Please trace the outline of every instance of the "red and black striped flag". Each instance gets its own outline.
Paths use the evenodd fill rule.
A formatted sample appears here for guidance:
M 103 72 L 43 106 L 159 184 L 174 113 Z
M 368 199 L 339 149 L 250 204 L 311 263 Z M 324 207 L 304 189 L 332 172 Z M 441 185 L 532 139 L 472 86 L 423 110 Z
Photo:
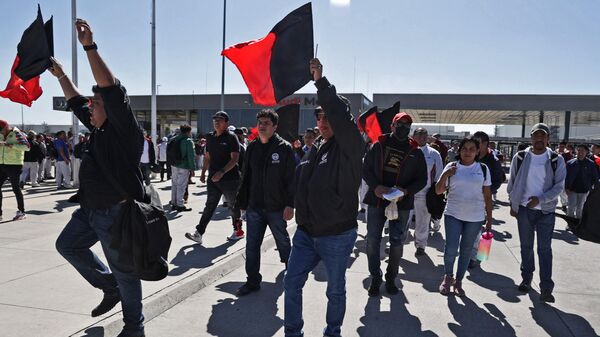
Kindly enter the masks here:
M 42 17 L 40 6 L 38 4 L 38 11 L 36 20 L 25 30 L 17 47 L 17 55 L 11 69 L 11 77 L 5 90 L 0 92 L 0 97 L 7 98 L 14 102 L 20 103 L 29 106 L 42 95 L 42 89 L 39 85 L 39 77 L 50 65 L 50 57 L 54 54 L 53 45 L 53 21 L 52 16 L 45 24 Z
M 311 3 L 307 3 L 290 13 L 273 28 L 264 38 L 237 44 L 222 51 L 223 55 L 236 65 L 242 76 L 256 105 L 274 106 L 282 99 L 290 95 L 308 83 L 311 79 L 308 65 L 313 56 L 313 27 Z

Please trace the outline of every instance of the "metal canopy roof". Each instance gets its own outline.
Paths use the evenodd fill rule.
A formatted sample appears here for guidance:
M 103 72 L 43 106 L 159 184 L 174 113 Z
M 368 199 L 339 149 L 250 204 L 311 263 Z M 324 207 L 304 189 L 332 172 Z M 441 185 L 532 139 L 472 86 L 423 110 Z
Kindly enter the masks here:
M 522 125 L 524 116 L 526 124 L 530 125 L 539 121 L 540 111 L 544 113 L 544 120 L 555 124 L 564 124 L 565 111 L 571 111 L 571 125 L 600 125 L 600 95 L 475 95 L 453 94 L 373 94 L 373 104 L 383 108 L 393 105 L 397 101 L 401 101 L 401 110 L 411 114 L 415 123 L 473 124 L 512 125 Z

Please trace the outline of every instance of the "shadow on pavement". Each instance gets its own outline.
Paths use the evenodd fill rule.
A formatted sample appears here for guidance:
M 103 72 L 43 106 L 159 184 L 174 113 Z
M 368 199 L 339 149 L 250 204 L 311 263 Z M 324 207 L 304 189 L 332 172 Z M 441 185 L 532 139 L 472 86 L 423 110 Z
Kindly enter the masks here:
M 579 238 L 572 233 L 566 230 L 555 229 L 553 233 L 553 237 L 551 237 L 555 240 L 560 240 L 572 245 L 579 245 Z
M 235 241 L 228 241 L 216 247 L 205 247 L 198 244 L 194 244 L 181 247 L 176 256 L 169 262 L 176 267 L 170 269 L 169 276 L 176 276 L 181 275 L 191 269 L 200 269 L 208 267 L 214 264 L 214 260 L 219 257 L 224 256 L 227 252 L 228 248 L 235 244 Z
M 283 327 L 283 319 L 277 316 L 277 312 L 283 312 L 283 310 L 279 310 L 277 305 L 279 297 L 283 295 L 283 279 L 284 273 L 283 271 L 278 274 L 274 283 L 262 281 L 260 291 L 238 298 L 226 298 L 218 300 L 218 302 L 212 306 L 212 313 L 207 326 L 207 333 L 212 336 L 230 337 L 230 336 L 259 337 L 273 336 Z M 217 285 L 217 289 L 226 293 L 233 294 L 244 282 L 229 282 Z M 240 329 L 243 329 L 242 334 Z
M 532 317 L 539 326 L 542 327 L 547 334 L 553 337 L 571 336 L 584 337 L 597 337 L 598 335 L 594 329 L 588 321 L 579 315 L 567 313 L 558 309 L 557 308 L 539 301 L 539 293 L 532 291 L 530 291 L 529 296 L 533 305 L 530 309 Z M 561 300 L 557 295 L 557 301 Z
M 425 255 L 417 257 L 417 263 L 404 259 L 401 260 L 400 265 L 401 271 L 399 275 L 399 279 L 420 284 L 429 292 L 437 292 L 441 279 L 444 274 L 444 269 L 443 265 L 435 265 L 429 256 Z
M 479 268 L 470 269 L 467 279 L 479 286 L 490 290 L 496 292 L 498 297 L 507 302 L 513 303 L 517 303 L 521 301 L 519 297 L 522 293 L 518 291 L 517 286 L 514 282 L 514 280 L 506 276 L 486 271 L 479 267 Z
M 103 337 L 105 336 L 103 327 L 92 327 L 90 328 L 89 328 L 84 331 L 85 335 L 80 336 L 82 337 Z
M 357 330 L 358 335 L 362 337 L 369 337 L 410 336 L 438 337 L 438 335 L 429 330 L 423 332 L 421 322 L 417 317 L 410 314 L 406 307 L 407 299 L 401 291 L 398 295 L 390 296 L 390 311 L 381 311 L 381 298 L 375 297 L 370 297 L 364 310 L 364 315 L 359 319 L 362 324 Z
M 492 335 L 495 337 L 503 337 L 516 336 L 514 328 L 507 322 L 506 317 L 494 304 L 488 303 L 483 304 L 486 309 L 480 307 L 474 302 L 467 297 L 458 298 L 451 295 L 448 298 L 448 306 L 452 315 L 457 323 L 448 323 L 449 329 L 458 337 L 475 337 Z

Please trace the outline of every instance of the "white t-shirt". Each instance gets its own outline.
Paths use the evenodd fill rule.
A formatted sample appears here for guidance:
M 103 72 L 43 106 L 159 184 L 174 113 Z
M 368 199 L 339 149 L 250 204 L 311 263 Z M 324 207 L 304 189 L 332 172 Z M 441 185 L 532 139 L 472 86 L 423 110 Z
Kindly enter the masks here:
M 435 174 L 433 178 L 435 181 L 439 180 L 443 169 L 443 164 L 440 153 L 426 144 L 420 147 L 424 155 L 427 166 L 428 178 L 426 186 L 415 195 L 421 197 L 425 197 L 432 183 L 432 171 L 435 166 Z
M 449 178 L 447 185 L 449 184 L 447 203 L 444 213 L 463 221 L 474 222 L 484 221 L 486 215 L 484 198 L 482 188 L 484 186 L 491 186 L 491 175 L 489 169 L 484 165 L 487 172 L 485 178 L 482 170 L 482 166 L 479 162 L 475 162 L 469 166 L 464 166 L 458 162 L 447 164 L 443 172 L 445 172 L 454 165 L 458 167 L 455 175 Z
M 547 152 L 537 155 L 530 151 L 531 160 L 529 170 L 527 173 L 527 177 L 525 185 L 525 190 L 521 201 L 521 205 L 526 207 L 527 203 L 529 202 L 529 198 L 534 196 L 539 198 L 544 192 L 544 186 L 546 175 L 546 164 L 549 159 L 549 156 Z M 541 203 L 532 209 L 541 210 Z
M 144 144 L 143 151 L 141 156 L 140 163 L 148 164 L 150 162 L 149 153 L 149 147 L 148 142 L 145 138 L 144 140 Z

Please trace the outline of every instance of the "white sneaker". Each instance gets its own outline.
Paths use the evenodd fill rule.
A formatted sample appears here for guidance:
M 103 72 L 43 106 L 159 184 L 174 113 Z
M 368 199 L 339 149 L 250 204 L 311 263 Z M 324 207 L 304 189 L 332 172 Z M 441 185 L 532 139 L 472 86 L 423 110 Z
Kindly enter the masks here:
M 185 234 L 185 237 L 199 244 L 202 244 L 202 236 L 197 230 L 193 233 L 189 233 L 189 232 Z
M 13 221 L 16 221 L 26 219 L 26 214 L 24 212 L 18 211 L 17 210 L 16 215 L 13 219 Z
M 241 229 L 234 230 L 231 236 L 227 237 L 228 240 L 232 241 L 236 241 L 241 239 L 244 238 L 245 234 L 243 230 L 240 228 Z

